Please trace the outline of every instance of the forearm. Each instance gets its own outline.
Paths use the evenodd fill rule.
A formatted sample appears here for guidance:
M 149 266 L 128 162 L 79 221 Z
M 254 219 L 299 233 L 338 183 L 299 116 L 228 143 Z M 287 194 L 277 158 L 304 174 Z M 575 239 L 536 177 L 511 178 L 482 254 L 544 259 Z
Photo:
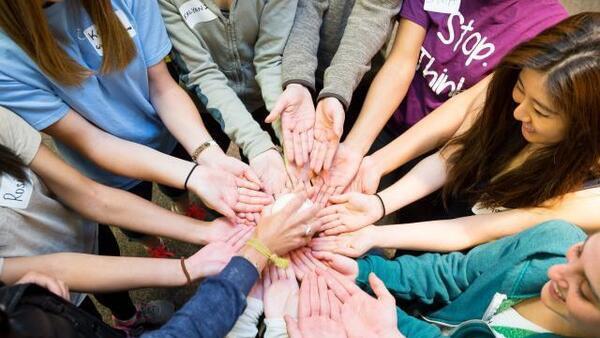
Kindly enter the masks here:
M 439 152 L 436 152 L 421 161 L 403 177 L 391 186 L 379 193 L 385 206 L 387 215 L 433 192 L 442 187 L 446 180 L 447 175 L 446 160 L 441 156 Z
M 166 237 L 185 242 L 201 245 L 208 243 L 210 239 L 208 235 L 211 223 L 197 220 L 177 214 L 125 191 L 96 184 L 94 189 L 88 193 L 88 201 L 75 200 L 68 204 L 73 207 L 82 215 L 99 223 L 110 224 L 129 230 L 151 235 Z
M 255 53 L 253 61 L 256 71 L 256 79 L 261 89 L 261 93 L 267 110 L 271 111 L 282 92 L 282 56 L 292 28 L 294 21 L 298 0 L 289 0 L 285 1 L 279 1 L 267 2 L 262 10 L 260 20 L 259 35 L 254 47 Z
M 318 65 L 318 61 L 317 57 L 320 40 L 320 33 L 323 20 L 323 16 L 328 7 L 328 0 L 299 0 L 293 27 L 283 53 L 282 68 L 282 78 L 283 86 L 293 83 L 298 83 L 308 88 L 313 92 L 316 90 L 315 75 Z
M 376 227 L 373 230 L 374 247 L 391 248 L 409 250 L 447 252 L 462 250 L 521 232 L 526 229 L 548 220 L 555 219 L 556 215 L 548 209 L 540 208 L 533 209 L 516 209 L 490 214 L 469 216 L 455 219 L 423 222 L 406 224 L 399 224 Z
M 2 281 L 7 284 L 12 284 L 29 271 L 36 271 L 64 281 L 72 291 L 87 292 L 108 292 L 149 287 L 169 287 L 185 285 L 186 279 L 177 260 L 124 257 L 114 257 L 75 253 L 59 253 L 38 256 L 6 258 L 1 276 Z
M 122 139 L 101 130 L 92 125 L 72 110 L 63 119 L 44 130 L 46 132 L 78 152 L 100 167 L 115 174 L 142 180 L 158 183 L 177 188 L 183 188 L 185 178 L 193 164 L 189 162 L 170 156 L 143 145 Z M 44 168 L 43 163 L 39 168 Z
M 324 76 L 324 87 L 318 98 L 330 96 L 338 97 L 346 108 L 350 105 L 352 94 L 364 75 L 369 70 L 371 60 L 381 49 L 388 36 L 392 26 L 392 19 L 400 10 L 401 0 L 378 0 L 376 1 L 356 1 L 350 16 L 338 50 Z
M 413 78 L 416 66 L 408 62 L 390 62 L 388 61 L 377 74 L 370 87 L 362 109 L 358 118 L 346 139 L 345 144 L 360 152 L 363 156 L 366 154 L 380 132 L 403 100 Z
M 469 115 L 477 116 L 476 112 L 480 110 L 484 102 L 485 94 L 490 77 L 488 76 L 473 87 L 451 98 L 429 114 L 389 144 L 372 155 L 374 161 L 378 166 L 380 175 L 387 174 L 411 160 L 425 153 L 441 146 L 459 131 L 459 128 L 467 130 L 471 123 L 464 123 Z
M 185 149 L 190 155 L 201 144 L 212 138 L 204 126 L 203 122 L 197 109 L 193 102 L 186 92 L 171 79 L 169 79 L 172 84 L 158 90 L 151 91 L 151 101 L 166 127 Z
M 131 230 L 154 235 L 164 236 L 183 241 L 199 244 L 207 243 L 207 232 L 209 224 L 176 214 L 123 190 L 104 186 L 84 176 L 53 153 L 47 147 L 42 146 L 31 163 L 31 167 L 44 181 L 62 202 L 83 216 L 99 223 L 112 224 Z M 183 171 L 181 181 L 185 180 Z

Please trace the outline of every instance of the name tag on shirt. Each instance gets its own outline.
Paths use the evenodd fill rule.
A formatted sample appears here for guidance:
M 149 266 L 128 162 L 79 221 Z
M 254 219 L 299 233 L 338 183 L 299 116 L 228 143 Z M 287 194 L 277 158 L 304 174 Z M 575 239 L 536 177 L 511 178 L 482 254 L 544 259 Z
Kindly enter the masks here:
M 424 0 L 424 10 L 426 11 L 449 14 L 458 13 L 461 4 L 461 0 Z
M 26 209 L 29 204 L 32 195 L 33 187 L 28 181 L 21 181 L 7 174 L 3 174 L 0 183 L 0 206 L 18 209 Z
M 83 33 L 89 42 L 99 55 L 102 56 L 103 52 L 101 38 L 97 29 L 95 25 L 91 25 L 91 26 L 85 29 Z M 136 32 L 133 26 L 125 14 L 120 9 L 114 12 L 132 38 L 136 36 Z
M 184 3 L 183 5 L 179 7 L 179 11 L 184 20 L 188 27 L 193 28 L 196 24 L 211 21 L 217 18 L 217 15 L 212 12 L 208 7 L 199 0 L 191 0 Z

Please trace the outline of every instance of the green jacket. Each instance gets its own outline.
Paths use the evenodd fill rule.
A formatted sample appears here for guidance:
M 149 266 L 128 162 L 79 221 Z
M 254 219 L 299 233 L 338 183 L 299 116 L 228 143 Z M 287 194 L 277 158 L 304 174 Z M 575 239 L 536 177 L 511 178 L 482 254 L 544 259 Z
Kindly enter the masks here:
M 450 332 L 450 337 L 495 337 L 487 323 L 496 310 L 491 301 L 497 293 L 503 294 L 512 299 L 525 299 L 538 297 L 542 287 L 548 280 L 547 273 L 548 267 L 565 262 L 565 253 L 570 246 L 585 239 L 586 235 L 580 228 L 563 221 L 549 221 L 515 235 L 475 247 L 466 254 L 455 252 L 447 254 L 428 253 L 418 257 L 406 255 L 391 261 L 379 256 L 369 256 L 358 260 L 359 272 L 356 283 L 365 289 L 368 284 L 368 276 L 371 271 L 382 279 L 389 291 L 397 298 L 414 301 L 420 304 L 443 304 L 442 308 L 420 319 L 410 316 L 398 308 L 398 328 L 407 338 L 445 337 L 439 327 L 455 328 Z M 538 334 L 533 337 L 558 337 L 552 334 Z
M 224 15 L 213 0 L 158 0 L 163 18 L 174 48 L 174 59 L 181 71 L 181 79 L 184 84 L 206 107 L 208 111 L 220 124 L 224 131 L 242 150 L 246 156 L 250 159 L 274 146 L 269 136 L 252 117 L 251 113 L 264 105 L 268 111 L 272 110 L 278 97 L 282 93 L 281 62 L 283 51 L 293 24 L 298 0 L 233 0 L 228 16 Z

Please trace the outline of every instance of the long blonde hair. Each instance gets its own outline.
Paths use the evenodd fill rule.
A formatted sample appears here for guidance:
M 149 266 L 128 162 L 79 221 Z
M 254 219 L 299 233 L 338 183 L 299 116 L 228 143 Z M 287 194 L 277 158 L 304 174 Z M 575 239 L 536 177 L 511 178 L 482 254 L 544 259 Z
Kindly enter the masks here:
M 0 0 L 0 26 L 12 40 L 25 51 L 45 74 L 59 83 L 66 86 L 78 86 L 91 74 L 90 70 L 79 64 L 68 55 L 51 32 L 40 0 Z M 136 55 L 136 48 L 131 38 L 113 10 L 110 0 L 78 0 L 80 4 L 86 11 L 97 28 L 102 39 L 103 51 L 103 60 L 100 70 L 101 75 L 116 71 L 123 70 Z

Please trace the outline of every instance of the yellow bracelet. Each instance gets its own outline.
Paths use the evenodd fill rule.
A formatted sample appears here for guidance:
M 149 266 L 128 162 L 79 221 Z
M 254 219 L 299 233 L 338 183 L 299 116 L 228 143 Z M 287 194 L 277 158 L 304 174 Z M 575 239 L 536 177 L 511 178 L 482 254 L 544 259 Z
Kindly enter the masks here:
M 265 257 L 276 266 L 283 269 L 287 268 L 289 264 L 289 260 L 284 258 L 279 257 L 277 254 L 271 252 L 266 246 L 256 239 L 252 237 L 246 244 L 248 245 Z

